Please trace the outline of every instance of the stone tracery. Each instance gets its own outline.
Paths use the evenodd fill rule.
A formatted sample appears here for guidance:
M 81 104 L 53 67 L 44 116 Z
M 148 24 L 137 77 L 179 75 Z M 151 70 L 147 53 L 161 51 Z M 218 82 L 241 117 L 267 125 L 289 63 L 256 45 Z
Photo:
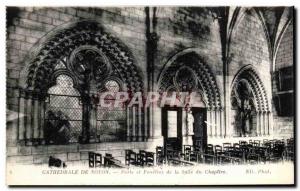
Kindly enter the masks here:
M 89 131 L 96 128 L 89 122 L 89 112 L 95 112 L 95 107 L 89 107 L 90 103 L 95 95 L 90 95 L 105 90 L 106 82 L 111 79 L 115 80 L 120 86 L 120 91 L 143 92 L 143 83 L 141 73 L 135 64 L 133 56 L 124 44 L 107 32 L 97 23 L 89 21 L 85 21 L 77 23 L 70 27 L 60 31 L 46 41 L 40 48 L 34 58 L 30 63 L 26 75 L 26 86 L 20 91 L 25 95 L 20 97 L 20 107 L 29 108 L 23 113 L 28 113 L 27 119 L 20 122 L 19 129 L 19 140 L 25 140 L 26 144 L 37 143 L 42 143 L 43 139 L 43 129 L 35 129 L 35 127 L 42 126 L 44 118 L 37 117 L 42 110 L 45 100 L 48 95 L 48 89 L 56 84 L 56 79 L 61 75 L 68 75 L 73 81 L 73 87 L 79 91 L 83 104 L 83 117 L 82 124 L 83 128 L 81 142 L 86 142 L 91 133 Z M 35 122 L 31 124 L 31 119 Z M 36 97 L 34 101 L 33 94 Z M 136 127 L 137 130 L 142 127 Z M 32 111 L 35 114 L 31 115 Z
M 242 68 L 235 77 L 231 86 L 231 97 L 232 109 L 237 108 L 234 103 L 237 101 L 237 102 L 241 102 L 240 96 L 240 92 L 237 91 L 238 86 L 241 82 L 245 82 L 249 87 L 249 91 L 250 91 L 252 96 L 254 96 L 250 99 L 253 101 L 254 106 L 252 106 L 252 109 L 254 109 L 256 121 L 254 124 L 256 124 L 255 131 L 255 135 L 261 136 L 262 135 L 269 135 L 270 129 L 272 128 L 271 121 L 271 112 L 269 107 L 268 99 L 265 88 L 264 87 L 260 78 L 256 71 L 251 67 L 249 66 L 245 66 L 247 67 Z
M 72 51 L 79 47 L 88 45 L 98 49 L 101 52 L 107 57 L 112 65 L 112 68 L 118 72 L 122 80 L 126 83 L 126 87 L 133 92 L 143 91 L 143 84 L 139 70 L 135 65 L 135 60 L 127 48 L 118 40 L 103 29 L 99 24 L 92 22 L 79 22 L 69 29 L 63 30 L 47 41 L 30 64 L 27 75 L 27 88 L 36 90 L 42 92 L 48 89 L 47 82 L 51 76 L 59 60 L 70 55 Z M 101 75 L 104 72 L 100 72 L 97 76 Z

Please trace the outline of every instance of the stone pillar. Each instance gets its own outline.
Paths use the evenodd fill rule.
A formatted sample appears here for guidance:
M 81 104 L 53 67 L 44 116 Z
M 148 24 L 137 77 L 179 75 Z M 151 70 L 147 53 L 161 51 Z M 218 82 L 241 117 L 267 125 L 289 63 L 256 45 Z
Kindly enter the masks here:
M 26 101 L 24 97 L 20 97 L 19 100 L 19 114 L 18 118 L 19 122 L 18 121 L 19 126 L 18 131 L 18 140 L 24 140 L 25 132 L 25 121 L 24 119 L 26 115 L 25 110 L 25 103 Z
M 127 124 L 127 141 L 130 141 L 131 139 L 131 119 L 132 121 L 131 114 L 131 109 L 132 108 L 128 107 L 126 109 L 126 116 L 127 122 L 126 120 Z
M 186 136 L 190 134 L 189 133 L 188 130 L 189 132 L 187 125 L 187 112 L 184 108 L 182 111 L 182 136 Z
M 81 96 L 83 105 L 82 106 L 82 133 L 79 139 L 79 142 L 82 143 L 89 143 L 90 139 L 90 118 L 91 104 L 91 100 L 90 95 L 85 93 Z
M 216 135 L 217 137 L 221 137 L 221 131 L 220 116 L 220 108 L 216 108 Z
M 26 107 L 25 105 L 26 115 L 26 127 L 25 125 L 26 133 L 26 140 L 29 144 L 29 142 L 32 137 L 32 100 L 30 95 L 26 101 Z
M 44 128 L 45 112 L 44 104 L 43 100 L 40 100 L 39 103 L 39 139 L 43 140 L 44 138 Z
M 224 139 L 226 135 L 225 125 L 224 114 L 224 110 L 222 107 L 220 110 L 220 118 L 221 122 L 220 120 L 221 128 L 221 135 Z
M 211 126 L 212 128 L 211 123 L 211 109 L 209 108 L 207 108 L 207 118 L 206 122 L 207 120 L 206 126 L 207 124 L 207 135 L 209 138 L 212 134 L 211 131 L 212 133 Z
M 150 107 L 148 109 L 148 113 L 149 119 L 148 117 L 149 121 L 148 119 L 149 133 L 149 138 L 153 138 L 154 129 L 153 125 L 155 117 L 154 114 L 153 110 L 154 110 L 153 106 L 151 104 Z
M 138 115 L 137 116 L 138 124 L 137 126 L 138 130 L 138 134 L 137 141 L 142 141 L 143 137 L 142 136 L 142 109 L 140 105 L 138 105 L 137 108 Z
M 90 131 L 91 133 L 93 129 L 94 133 L 94 135 L 89 134 L 91 135 L 89 136 L 95 139 L 90 141 L 94 142 L 98 142 L 101 140 L 98 140 L 97 131 L 97 105 L 93 104 L 94 105 L 91 105 L 90 117 L 89 119 L 90 127 Z
M 265 113 L 263 110 L 261 113 L 261 135 L 264 136 L 265 134 L 265 122 L 264 124 L 265 120 Z
M 273 135 L 273 126 L 272 113 L 270 112 L 268 112 L 268 135 Z
M 162 117 L 161 119 L 162 115 L 162 109 L 159 107 L 154 107 L 153 125 L 154 129 L 153 130 L 153 137 L 158 138 L 160 138 L 162 135 Z
M 144 122 L 144 140 L 146 141 L 148 138 L 148 122 L 147 118 L 148 120 L 147 115 L 147 108 L 145 107 L 142 109 L 144 110 L 144 114 L 143 118 Z
M 193 137 L 194 133 L 192 128 L 191 130 L 189 124 L 190 126 L 191 121 L 188 122 L 189 115 L 193 115 L 191 114 L 190 114 L 185 110 L 187 109 L 182 108 L 182 123 L 183 121 L 182 126 L 183 132 L 186 132 L 185 134 L 183 133 L 183 135 L 185 139 L 184 141 L 183 139 L 183 145 L 193 145 Z
M 260 127 L 261 129 L 260 124 L 260 111 L 257 111 L 256 115 L 257 125 L 256 130 L 257 136 L 260 136 Z
M 264 134 L 265 136 L 268 135 L 268 113 L 266 110 L 264 113 Z
M 36 97 L 33 101 L 33 112 L 32 110 L 33 116 L 33 137 L 34 139 L 38 139 L 39 137 L 39 102 L 37 98 Z
M 132 108 L 132 140 L 135 141 L 136 141 L 136 124 L 137 126 L 136 121 L 136 108 L 134 105 Z
M 211 124 L 212 128 L 211 126 L 212 131 L 211 133 L 213 138 L 216 134 L 216 119 L 215 121 L 216 113 L 215 108 L 212 108 L 211 115 Z
M 261 126 L 260 131 L 260 135 L 261 137 L 264 133 L 264 113 L 263 110 L 260 114 L 260 128 Z

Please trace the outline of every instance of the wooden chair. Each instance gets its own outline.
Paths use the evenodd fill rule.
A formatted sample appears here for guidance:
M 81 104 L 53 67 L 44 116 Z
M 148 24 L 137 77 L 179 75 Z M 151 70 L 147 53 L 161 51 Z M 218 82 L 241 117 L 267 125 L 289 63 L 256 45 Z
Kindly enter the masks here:
M 254 145 L 253 144 L 253 140 L 251 138 L 248 142 L 248 144 Z
M 113 154 L 106 153 L 105 152 L 104 163 L 104 167 L 111 167 L 112 163 L 111 160 L 108 160 L 113 158 L 112 155 Z
M 234 143 L 233 146 L 235 148 L 240 148 L 240 144 L 238 143 Z
M 164 161 L 165 156 L 164 155 L 164 151 L 163 147 L 159 146 L 157 146 L 156 149 L 156 162 L 158 165 L 163 163 Z
M 218 145 L 215 145 L 215 151 L 222 151 L 222 146 Z
M 249 154 L 248 154 L 247 158 L 247 162 L 250 164 L 258 164 L 260 160 L 259 155 L 257 154 L 251 153 Z
M 146 156 L 147 152 L 143 150 L 140 150 L 136 157 L 137 159 L 137 165 L 142 166 L 146 165 Z
M 94 168 L 95 166 L 95 153 L 93 152 L 88 152 L 88 156 L 89 166 L 90 168 Z
M 205 149 L 205 153 L 214 153 L 213 145 L 212 144 L 208 144 Z
M 239 142 L 240 145 L 246 145 L 247 143 L 247 141 L 241 140 Z
M 129 149 L 125 150 L 125 165 L 137 165 L 137 154 L 131 150 L 127 150 Z
M 263 144 L 268 143 L 270 141 L 267 139 L 263 139 Z
M 280 144 L 275 144 L 274 148 L 271 149 L 269 160 L 272 162 L 276 162 L 282 160 L 283 160 L 284 156 L 284 145 Z
M 260 161 L 264 162 L 265 164 L 266 162 L 267 161 L 269 156 L 268 157 L 267 148 L 261 147 L 257 147 L 255 148 L 254 149 L 254 153 L 258 155 L 259 155 Z
M 254 140 L 253 145 L 255 147 L 259 147 L 260 145 L 260 140 Z
M 223 150 L 227 150 L 228 147 L 231 147 L 231 143 L 223 143 Z
M 190 145 L 185 145 L 183 146 L 184 150 L 183 149 L 184 153 L 183 151 L 184 156 L 184 160 L 191 160 L 189 159 L 190 155 L 190 154 L 192 150 L 192 146 Z
M 145 159 L 145 164 L 148 166 L 154 166 L 154 155 L 156 155 L 152 152 L 146 152 Z
M 191 151 L 189 155 L 189 161 L 196 162 L 198 162 L 197 151 Z
M 101 167 L 102 165 L 102 155 L 98 153 L 95 153 L 95 167 Z

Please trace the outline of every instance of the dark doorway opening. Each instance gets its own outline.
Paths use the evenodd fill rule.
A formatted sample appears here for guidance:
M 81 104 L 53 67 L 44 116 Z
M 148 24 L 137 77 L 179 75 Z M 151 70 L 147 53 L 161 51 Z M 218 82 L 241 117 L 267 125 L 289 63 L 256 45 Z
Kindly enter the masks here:
M 162 134 L 164 138 L 164 146 L 165 152 L 168 150 L 181 151 L 182 149 L 182 108 L 173 107 L 169 107 L 167 106 L 162 109 Z
M 194 133 L 193 140 L 193 146 L 198 149 L 203 151 L 207 144 L 207 123 L 205 122 L 207 119 L 206 113 L 206 108 L 199 108 L 196 107 L 192 108 L 192 114 L 194 118 L 194 122 L 193 129 Z

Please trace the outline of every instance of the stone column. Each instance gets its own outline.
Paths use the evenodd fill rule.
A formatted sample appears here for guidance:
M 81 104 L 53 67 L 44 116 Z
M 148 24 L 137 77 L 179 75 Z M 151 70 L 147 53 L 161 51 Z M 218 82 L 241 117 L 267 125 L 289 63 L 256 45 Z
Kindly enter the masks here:
M 131 119 L 132 121 L 131 114 L 131 108 L 129 107 L 127 107 L 126 110 L 127 127 L 127 141 L 131 141 Z
M 216 108 L 216 135 L 217 137 L 221 137 L 221 131 L 220 116 L 220 108 Z
M 206 126 L 207 124 L 207 135 L 210 136 L 212 135 L 211 131 L 212 133 L 211 126 L 212 128 L 211 123 L 211 109 L 209 108 L 207 108 L 207 118 L 206 122 L 207 120 Z
M 272 135 L 273 133 L 272 129 L 273 131 L 272 123 L 273 125 L 272 114 L 271 112 L 268 112 L 268 135 Z
M 136 121 L 136 108 L 134 105 L 132 108 L 132 140 L 135 141 L 136 141 L 136 124 L 137 126 Z
M 215 138 L 216 132 L 216 122 L 215 118 L 216 116 L 216 112 L 215 108 L 212 108 L 211 115 L 211 123 L 212 129 L 211 127 L 212 131 L 211 133 L 213 138 L 214 136 Z
M 260 116 L 260 127 L 261 127 L 260 131 L 260 135 L 261 137 L 264 133 L 264 127 L 265 129 L 264 124 L 264 113 L 265 112 L 261 111 Z
M 92 106 L 91 104 L 90 116 L 89 120 L 90 126 L 90 131 L 91 133 L 93 129 L 94 133 L 93 131 L 94 134 L 92 136 L 90 133 L 90 137 L 94 137 L 94 140 L 90 140 L 94 142 L 98 142 L 101 140 L 98 140 L 97 135 L 97 105 L 93 104 Z
M 264 136 L 268 135 L 268 114 L 266 110 L 264 113 Z
M 184 108 L 182 111 L 182 136 L 184 137 L 189 135 L 189 133 L 188 130 L 189 132 L 187 125 L 187 112 Z
M 81 143 L 89 143 L 90 139 L 90 122 L 91 100 L 90 95 L 85 93 L 81 96 L 82 100 L 82 132 L 79 141 Z
M 144 114 L 143 118 L 144 122 L 144 140 L 146 141 L 148 138 L 148 122 L 147 118 L 148 120 L 147 113 L 147 108 L 146 107 L 142 108 L 144 109 Z
M 137 108 L 138 115 L 137 116 L 138 124 L 137 126 L 138 130 L 138 134 L 137 141 L 142 141 L 142 137 L 143 139 L 142 134 L 142 109 L 140 105 L 138 105 Z
M 224 109 L 222 108 L 220 108 L 220 118 L 221 122 L 220 120 L 221 128 L 221 134 L 222 138 L 225 138 L 226 135 L 225 128 L 224 113 Z
M 36 97 L 33 101 L 33 112 L 32 110 L 33 116 L 33 137 L 34 139 L 38 139 L 39 137 L 39 102 L 37 98 Z
M 256 115 L 257 125 L 256 129 L 257 135 L 258 136 L 260 136 L 260 131 L 261 133 L 260 128 L 261 130 L 260 121 L 260 111 L 257 111 Z
M 24 140 L 25 132 L 25 121 L 24 119 L 26 115 L 25 110 L 25 105 L 26 101 L 24 97 L 20 97 L 19 100 L 19 114 L 18 118 L 19 120 L 18 124 L 19 122 L 18 135 L 18 140 Z
M 39 139 L 42 140 L 44 139 L 44 126 L 45 114 L 45 110 L 44 105 L 45 107 L 43 100 L 40 100 L 39 103 Z
M 32 138 L 32 132 L 33 134 L 32 129 L 32 103 L 31 94 L 26 101 L 26 107 L 25 105 L 26 115 L 26 128 L 25 126 L 26 132 L 26 142 L 29 143 L 30 143 L 30 139 Z
M 153 133 L 153 137 L 157 138 L 161 138 L 162 134 L 162 117 L 161 119 L 162 112 L 161 114 L 162 110 L 160 107 L 154 107 L 154 111 L 156 111 L 152 114 L 154 114 L 153 119 L 153 128 L 154 126 Z

